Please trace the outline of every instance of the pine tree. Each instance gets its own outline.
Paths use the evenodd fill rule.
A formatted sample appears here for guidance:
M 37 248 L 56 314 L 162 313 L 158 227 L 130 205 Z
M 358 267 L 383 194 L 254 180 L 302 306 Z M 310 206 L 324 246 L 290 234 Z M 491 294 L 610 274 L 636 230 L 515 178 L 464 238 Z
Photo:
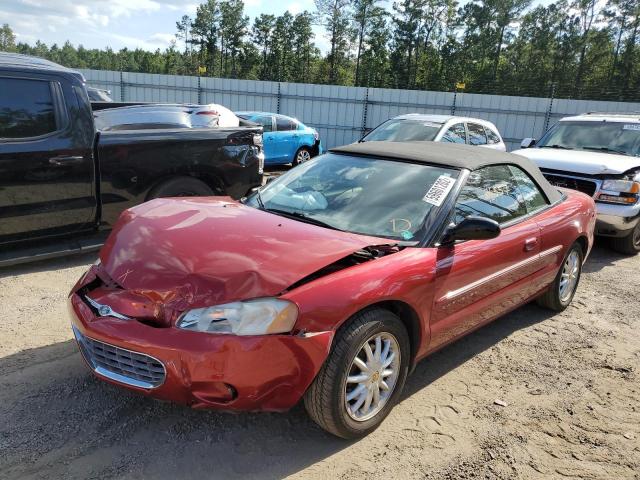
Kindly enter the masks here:
M 340 77 L 341 69 L 347 64 L 350 45 L 354 35 L 351 25 L 351 13 L 349 0 L 315 0 L 316 7 L 320 24 L 324 27 L 330 42 L 330 50 L 327 57 L 328 69 L 327 81 L 332 84 L 337 83 Z

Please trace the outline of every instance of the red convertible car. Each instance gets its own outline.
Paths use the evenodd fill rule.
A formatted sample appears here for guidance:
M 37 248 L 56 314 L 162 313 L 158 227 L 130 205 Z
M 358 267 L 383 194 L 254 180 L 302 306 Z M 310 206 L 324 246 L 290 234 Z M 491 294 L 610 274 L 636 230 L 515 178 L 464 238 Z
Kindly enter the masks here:
M 98 378 L 151 396 L 202 408 L 279 411 L 289 409 L 303 398 L 308 414 L 324 429 L 343 438 L 361 437 L 377 427 L 400 398 L 407 374 L 418 360 L 499 316 L 533 299 L 558 312 L 571 302 L 593 240 L 595 211 L 593 199 L 576 191 L 560 191 L 550 185 L 533 163 L 522 157 L 489 150 L 427 142 L 404 143 L 368 142 L 339 148 L 296 167 L 240 202 L 225 197 L 157 199 L 124 211 L 101 252 L 99 261 L 78 281 L 69 298 L 74 335 L 86 363 Z

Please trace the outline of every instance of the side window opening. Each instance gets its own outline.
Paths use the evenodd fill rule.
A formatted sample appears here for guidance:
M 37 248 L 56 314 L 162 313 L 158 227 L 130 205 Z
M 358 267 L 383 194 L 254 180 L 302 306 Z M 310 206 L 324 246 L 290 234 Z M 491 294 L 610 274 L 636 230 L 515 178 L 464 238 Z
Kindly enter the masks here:
M 550 205 L 545 196 L 528 174 L 518 167 L 510 165 L 509 168 L 517 182 L 521 194 L 528 212 L 531 213 Z
M 467 127 L 469 138 L 469 144 L 474 145 L 487 145 L 487 139 L 484 128 L 483 126 L 478 124 L 472 123 L 468 123 Z
M 296 125 L 289 119 L 285 117 L 281 117 L 277 116 L 276 119 L 276 130 L 279 131 L 290 131 L 295 129 Z
M 55 106 L 51 83 L 49 81 L 12 78 L 0 78 L 0 138 L 7 139 L 22 139 L 40 136 L 55 132 L 57 128 Z
M 485 126 L 484 128 L 486 135 L 488 143 L 489 144 L 496 144 L 500 143 L 500 139 L 498 135 L 490 128 Z
M 272 117 L 268 116 L 261 116 L 256 118 L 257 122 L 263 126 L 263 132 L 269 132 L 273 131 L 273 124 Z
M 465 185 L 462 189 L 455 207 L 454 222 L 458 223 L 467 217 L 473 215 L 492 219 L 501 224 L 507 223 L 527 215 L 528 211 L 516 179 L 507 165 L 496 165 L 480 169 L 471 173 Z
M 451 143 L 466 144 L 466 136 L 465 127 L 463 123 L 459 123 L 451 126 L 447 130 L 443 136 L 441 141 Z

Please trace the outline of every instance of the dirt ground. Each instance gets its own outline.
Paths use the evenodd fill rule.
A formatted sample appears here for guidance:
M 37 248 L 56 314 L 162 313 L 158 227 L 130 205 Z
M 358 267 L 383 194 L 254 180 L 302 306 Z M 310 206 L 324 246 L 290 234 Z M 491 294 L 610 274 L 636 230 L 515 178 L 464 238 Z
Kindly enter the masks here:
M 72 338 L 65 306 L 66 293 L 94 258 L 83 256 L 0 270 L 0 478 L 131 479 L 218 478 L 419 478 L 432 479 L 473 478 L 558 478 L 639 479 L 640 471 L 640 258 L 624 258 L 599 245 L 589 260 L 572 306 L 557 316 L 530 304 L 452 345 L 421 363 L 409 379 L 402 401 L 378 430 L 359 442 L 342 441 L 325 434 L 308 419 L 301 405 L 286 414 L 227 414 L 193 410 L 144 398 L 94 379 L 83 364 Z

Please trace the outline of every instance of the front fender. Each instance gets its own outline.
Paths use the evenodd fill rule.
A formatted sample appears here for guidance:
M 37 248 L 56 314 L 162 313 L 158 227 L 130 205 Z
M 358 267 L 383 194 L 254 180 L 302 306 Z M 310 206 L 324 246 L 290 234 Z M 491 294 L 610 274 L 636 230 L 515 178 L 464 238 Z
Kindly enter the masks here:
M 420 325 L 420 345 L 416 348 L 418 357 L 425 352 L 430 340 L 429 314 L 433 299 L 436 258 L 436 250 L 427 248 L 406 248 L 401 251 L 329 274 L 305 284 L 288 292 L 281 297 L 297 303 L 299 310 L 299 316 L 294 330 L 308 332 L 335 331 L 346 321 L 356 313 L 372 305 L 387 301 L 399 301 L 408 305 L 417 313 Z

